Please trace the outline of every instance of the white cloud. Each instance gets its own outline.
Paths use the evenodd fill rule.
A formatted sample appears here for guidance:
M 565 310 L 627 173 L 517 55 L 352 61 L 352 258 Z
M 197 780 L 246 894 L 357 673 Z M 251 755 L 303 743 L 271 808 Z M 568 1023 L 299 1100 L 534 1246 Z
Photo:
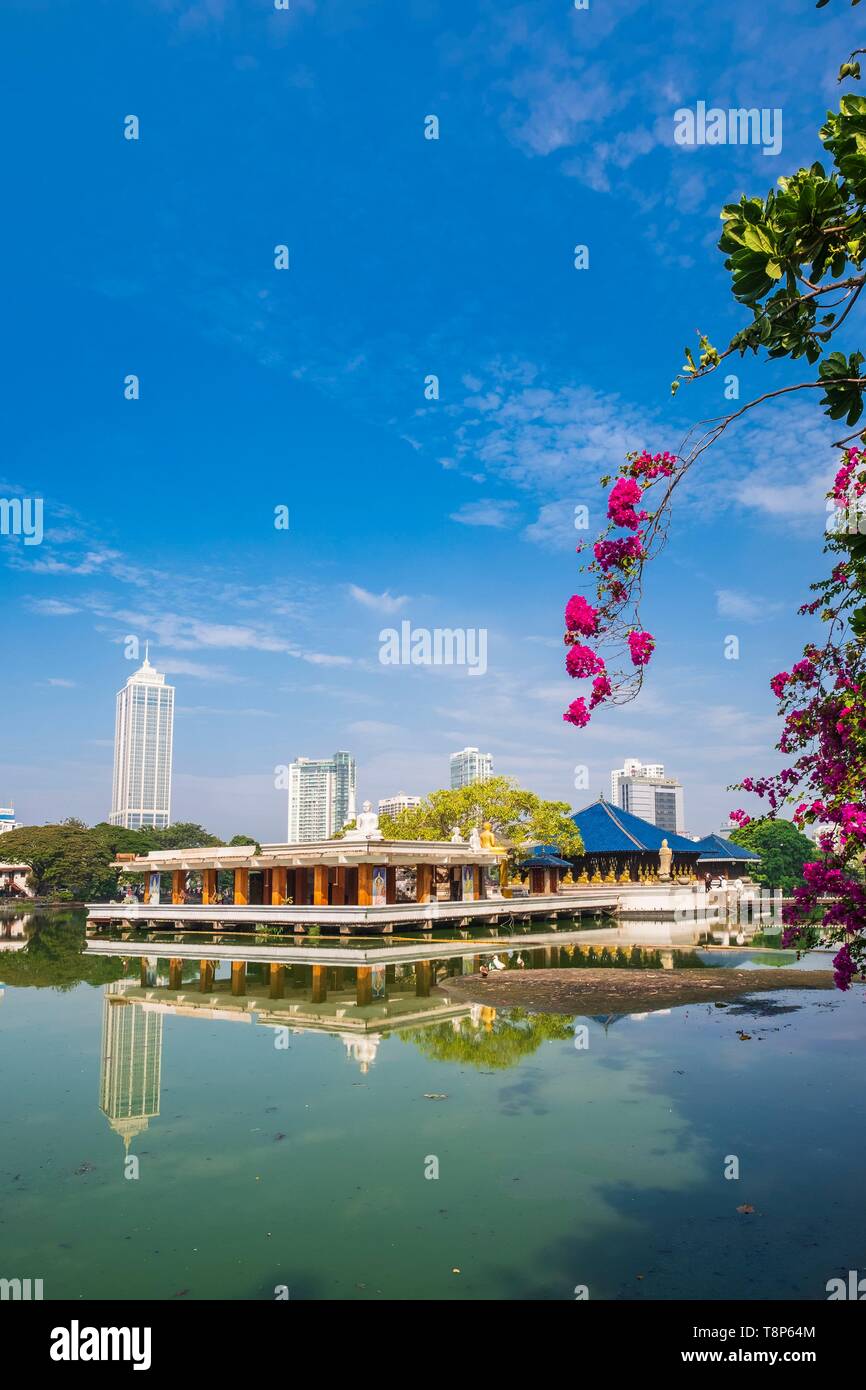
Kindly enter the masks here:
M 409 601 L 409 595 L 393 595 L 387 590 L 380 594 L 376 594 L 352 583 L 348 587 L 348 591 L 352 598 L 364 606 L 379 612 L 391 614 L 399 612 Z
M 515 524 L 517 520 L 515 513 L 517 505 L 514 501 L 508 500 L 482 499 L 478 501 L 464 504 L 456 511 L 449 515 L 452 520 L 464 525 L 505 529 Z

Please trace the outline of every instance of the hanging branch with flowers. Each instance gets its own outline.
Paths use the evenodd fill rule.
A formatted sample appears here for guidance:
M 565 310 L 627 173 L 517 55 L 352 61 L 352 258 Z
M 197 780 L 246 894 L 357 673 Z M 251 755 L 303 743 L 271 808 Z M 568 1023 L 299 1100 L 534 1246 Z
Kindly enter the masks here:
M 697 363 L 690 349 L 672 391 L 713 374 L 730 355 L 751 353 L 817 364 L 817 377 L 768 391 L 728 415 L 703 422 L 688 434 L 677 452 L 631 452 L 614 479 L 608 477 L 607 528 L 595 543 L 584 570 L 594 588 L 594 599 L 572 595 L 565 609 L 566 669 L 571 677 L 592 683 L 570 703 L 562 718 L 584 728 L 600 704 L 623 704 L 638 695 L 656 642 L 640 621 L 645 569 L 665 544 L 675 490 L 714 442 L 748 412 L 796 392 L 824 391 L 819 402 L 828 418 L 857 426 L 863 411 L 863 353 L 829 347 L 856 307 L 866 279 L 866 98 L 847 94 L 819 134 L 834 166 L 828 173 L 819 162 L 778 181 L 780 190 L 724 207 L 721 242 L 735 299 L 752 310 L 752 321 L 720 352 L 701 334 Z M 804 865 L 803 882 L 785 910 L 784 945 L 807 941 L 807 928 L 816 924 L 838 947 L 834 960 L 836 983 L 845 990 L 857 971 L 866 971 L 866 529 L 866 430 L 860 427 L 834 443 L 843 456 L 829 495 L 837 512 L 824 549 L 835 558 L 830 576 L 811 585 L 816 598 L 801 605 L 801 615 L 821 619 L 820 640 L 807 640 L 801 657 L 770 680 L 783 724 L 777 747 L 788 763 L 778 774 L 744 778 L 738 787 L 765 800 L 770 819 L 789 809 L 798 828 L 818 824 L 818 858 Z M 854 53 L 840 71 L 839 80 L 860 79 Z M 744 810 L 730 814 L 742 826 L 750 821 Z

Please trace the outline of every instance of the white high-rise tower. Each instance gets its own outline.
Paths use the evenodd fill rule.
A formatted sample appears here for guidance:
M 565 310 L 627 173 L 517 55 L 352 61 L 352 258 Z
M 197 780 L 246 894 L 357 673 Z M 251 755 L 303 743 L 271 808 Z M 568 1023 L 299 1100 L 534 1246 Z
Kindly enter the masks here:
M 290 843 L 315 841 L 330 838 L 349 821 L 355 819 L 356 779 L 355 759 L 348 752 L 338 751 L 329 759 L 311 759 L 300 757 L 289 765 L 288 829 L 287 838 Z
M 165 684 L 165 676 L 150 665 L 147 648 L 143 665 L 131 675 L 117 695 L 112 810 L 109 818 L 110 824 L 132 829 L 167 827 L 170 823 L 174 697 L 174 687 Z

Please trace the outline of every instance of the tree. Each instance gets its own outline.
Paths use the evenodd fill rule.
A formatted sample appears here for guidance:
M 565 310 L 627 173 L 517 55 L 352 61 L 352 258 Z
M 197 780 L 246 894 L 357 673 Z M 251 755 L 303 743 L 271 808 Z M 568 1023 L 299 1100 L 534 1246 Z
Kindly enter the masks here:
M 760 865 L 750 869 L 751 875 L 761 884 L 791 892 L 803 883 L 803 865 L 815 858 L 815 844 L 790 821 L 785 819 L 764 817 L 750 821 L 747 825 L 738 827 L 730 836 L 731 841 L 762 856 Z
M 652 634 L 643 629 L 639 613 L 646 567 L 664 546 L 676 488 L 722 434 L 748 413 L 802 391 L 818 403 L 827 417 L 858 427 L 834 442 L 843 454 L 829 498 L 835 511 L 825 549 L 835 557 L 830 575 L 811 586 L 817 597 L 799 610 L 823 621 L 823 642 L 807 641 L 802 658 L 770 680 L 784 722 L 777 748 L 794 760 L 777 775 L 744 778 L 739 787 L 766 800 L 770 819 L 792 804 L 795 827 L 823 821 L 832 827 L 818 839 L 819 856 L 805 862 L 793 905 L 786 908 L 785 944 L 792 944 L 816 917 L 841 946 L 834 959 L 837 985 L 846 989 L 859 964 L 866 964 L 866 893 L 858 867 L 866 849 L 866 502 L 866 430 L 860 425 L 866 377 L 861 370 L 866 356 L 849 341 L 866 276 L 866 98 L 847 93 L 818 133 L 830 166 L 817 162 L 783 177 L 763 198 L 745 195 L 723 208 L 720 243 L 735 300 L 751 312 L 751 319 L 721 351 L 699 332 L 696 360 L 690 347 L 671 391 L 718 373 L 731 355 L 762 354 L 767 361 L 805 362 L 817 372 L 755 397 L 729 414 L 701 422 L 689 431 L 677 452 L 636 450 L 620 469 L 608 498 L 608 529 L 596 542 L 587 569 L 595 584 L 595 603 L 575 594 L 566 605 L 566 669 L 574 678 L 592 678 L 591 692 L 574 700 L 563 717 L 578 727 L 586 726 L 598 704 L 634 699 L 656 644 Z M 860 80 L 857 51 L 840 68 L 839 81 Z M 738 809 L 731 816 L 744 826 L 750 818 Z M 834 900 L 828 908 L 818 902 L 826 894 Z
M 395 817 L 381 816 L 380 825 L 387 839 L 450 840 L 453 828 L 457 826 L 464 838 L 473 827 L 481 828 L 489 821 L 498 841 L 503 841 L 519 849 L 537 843 L 556 845 L 563 857 L 574 857 L 583 854 L 583 843 L 579 831 L 572 820 L 568 803 L 543 800 L 535 793 L 519 788 L 513 778 L 498 776 L 458 789 L 444 789 L 432 792 L 416 807 L 402 811 Z

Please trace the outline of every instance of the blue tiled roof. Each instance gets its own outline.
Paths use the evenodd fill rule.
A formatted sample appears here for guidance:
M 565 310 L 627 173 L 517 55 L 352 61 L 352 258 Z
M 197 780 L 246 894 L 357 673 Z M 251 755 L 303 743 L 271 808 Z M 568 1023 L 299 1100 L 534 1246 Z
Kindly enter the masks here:
M 522 869 L 534 867 L 542 867 L 571 868 L 571 862 L 560 857 L 555 853 L 547 852 L 546 848 L 541 852 L 536 850 L 518 866 Z
M 746 848 L 715 834 L 711 834 L 696 842 L 696 847 L 700 852 L 700 859 L 709 859 L 739 861 L 759 861 L 761 856 Z
M 670 849 L 676 853 L 697 855 L 700 851 L 698 844 L 625 811 L 602 798 L 574 814 L 572 820 L 581 832 L 586 854 L 656 852 L 661 848 L 662 839 L 666 839 Z

